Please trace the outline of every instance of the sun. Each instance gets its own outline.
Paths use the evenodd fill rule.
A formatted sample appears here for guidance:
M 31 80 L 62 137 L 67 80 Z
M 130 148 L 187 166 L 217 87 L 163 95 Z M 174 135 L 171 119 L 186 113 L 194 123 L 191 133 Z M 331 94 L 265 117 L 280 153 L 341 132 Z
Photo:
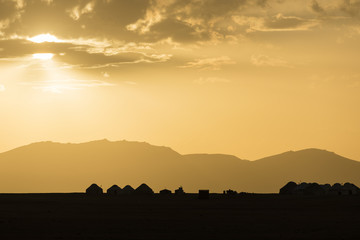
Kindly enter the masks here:
M 42 60 L 51 60 L 53 58 L 54 54 L 50 53 L 36 53 L 32 55 L 33 59 Z
M 27 40 L 28 40 L 35 43 L 53 42 L 61 42 L 61 40 L 60 40 L 55 36 L 48 33 L 44 34 L 42 34 L 35 36 L 31 38 L 27 38 Z

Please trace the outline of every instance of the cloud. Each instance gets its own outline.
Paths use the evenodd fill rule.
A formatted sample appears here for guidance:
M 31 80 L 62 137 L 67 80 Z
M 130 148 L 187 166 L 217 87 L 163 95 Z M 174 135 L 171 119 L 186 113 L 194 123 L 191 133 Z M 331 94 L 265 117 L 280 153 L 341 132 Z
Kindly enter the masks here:
M 178 42 L 186 43 L 190 42 L 205 41 L 210 40 L 210 36 L 208 32 L 204 31 L 198 30 L 191 24 L 175 19 L 169 18 L 167 19 L 155 24 L 151 28 L 151 35 L 148 37 L 153 39 L 153 41 L 158 41 L 162 39 L 171 38 L 173 41 Z
M 253 1 L 245 0 L 98 0 L 54 0 L 28 1 L 0 0 L 0 36 L 3 40 L 0 44 L 0 55 L 1 59 L 22 56 L 41 51 L 51 52 L 55 54 L 54 59 L 76 67 L 87 68 L 117 66 L 121 64 L 166 62 L 171 58 L 176 45 L 176 50 L 222 43 L 238 43 L 242 40 L 254 40 L 254 32 L 261 32 L 266 33 L 266 37 L 262 36 L 256 39 L 263 42 L 281 32 L 289 31 L 314 31 L 320 29 L 320 25 L 330 20 L 337 28 L 342 24 L 335 20 L 330 18 L 334 15 L 343 17 L 350 15 L 356 16 L 359 11 L 359 0 L 338 0 L 329 2 L 322 0 L 257 0 Z M 37 46 L 20 40 L 48 33 L 65 41 L 61 44 L 42 44 Z M 203 69 L 220 69 L 221 63 L 217 66 L 204 60 L 199 59 L 182 66 Z M 319 18 L 320 12 L 326 12 L 326 17 Z M 5 40 L 13 41 L 6 44 Z M 14 35 L 18 37 L 15 43 Z
M 317 13 L 321 14 L 325 13 L 325 12 L 324 8 L 320 6 L 318 2 L 316 0 L 312 0 L 312 3 L 311 1 L 310 6 L 311 10 L 312 10 Z
M 273 58 L 266 55 L 260 54 L 255 54 L 257 55 L 252 55 L 250 60 L 253 65 L 258 66 L 263 66 L 280 67 L 289 67 L 288 63 L 284 60 L 279 58 Z
M 0 85 L 0 92 L 6 91 L 5 90 L 5 86 L 1 84 Z
M 3 20 L 10 19 L 17 15 L 16 14 L 18 8 L 16 3 L 15 1 L 11 1 L 7 0 L 8 1 L 1 1 L 0 4 L 1 4 L 0 11 L 0 21 Z
M 49 5 L 53 3 L 53 0 L 40 0 L 43 2 Z
M 194 80 L 194 83 L 197 84 L 201 85 L 206 84 L 224 83 L 228 83 L 232 81 L 229 80 L 224 78 L 212 77 L 201 77 L 198 79 Z
M 195 44 L 218 43 L 238 38 L 255 31 L 270 32 L 310 30 L 319 25 L 318 14 L 325 11 L 331 6 L 336 5 L 340 12 L 356 15 L 359 11 L 359 0 L 338 0 L 342 4 L 326 4 L 320 0 L 295 1 L 275 0 L 175 0 L 94 0 L 58 0 L 24 1 L 1 0 L 0 5 L 0 34 L 8 37 L 13 35 L 22 36 L 32 36 L 44 33 L 50 33 L 62 39 L 90 39 L 114 41 L 121 41 L 125 44 L 130 43 L 138 43 L 155 44 L 170 39 L 167 43 L 180 44 Z M 313 10 L 309 12 L 309 6 Z
M 285 15 L 278 13 L 280 14 L 278 14 L 272 18 L 267 19 L 264 24 L 265 28 L 271 31 L 272 30 L 284 30 L 288 31 L 299 30 L 307 30 L 312 27 L 316 26 L 319 23 L 315 20 L 311 19 L 305 19 L 293 16 L 283 16 Z
M 308 30 L 318 25 L 319 21 L 315 19 L 306 19 L 298 17 L 292 16 L 285 16 L 280 13 L 276 15 L 271 17 L 257 17 L 235 16 L 233 18 L 238 25 L 247 27 L 246 32 L 262 31 L 267 32 L 288 31 L 301 31 Z
M 102 72 L 103 77 L 105 78 L 109 78 L 110 76 L 111 75 L 107 72 Z
M 145 14 L 144 14 L 143 18 L 139 18 L 136 22 L 129 24 L 126 27 L 127 30 L 136 32 L 140 34 L 144 34 L 148 33 L 150 29 L 154 24 L 159 23 L 162 19 L 163 21 L 163 15 L 162 15 L 164 7 L 171 3 L 171 1 L 153 1 L 147 9 Z
M 232 23 L 231 16 L 237 13 L 249 3 L 245 0 L 229 0 L 225 1 L 221 0 L 174 0 L 172 1 L 168 1 L 168 4 L 164 5 L 161 11 L 157 22 L 150 27 L 149 36 L 156 36 L 163 39 L 170 38 L 174 41 L 179 43 L 206 42 L 216 40 Z M 158 0 L 157 2 L 163 2 L 165 1 Z
M 144 53 L 136 52 L 122 52 L 117 54 L 111 55 L 107 55 L 103 53 L 90 53 L 86 51 L 82 50 L 69 50 L 68 54 L 62 55 L 58 55 L 53 59 L 58 61 L 74 66 L 72 67 L 87 68 L 94 68 L 115 67 L 124 64 L 132 64 L 144 62 L 149 63 L 161 62 L 166 61 L 170 58 L 168 55 L 149 55 Z
M 131 64 L 143 62 L 150 63 L 163 62 L 167 61 L 171 58 L 171 54 L 165 54 L 153 53 L 148 49 L 141 49 L 143 50 L 150 51 L 149 53 L 138 50 L 136 46 L 129 46 L 125 45 L 116 47 L 111 45 L 109 48 L 106 42 L 101 43 L 89 41 L 89 43 L 85 41 L 71 40 L 56 42 L 35 43 L 24 39 L 8 39 L 6 40 L 0 40 L 0 59 L 23 58 L 38 53 L 50 53 L 54 54 L 53 60 L 73 67 L 84 68 L 98 68 L 116 66 L 123 64 Z
M 11 22 L 12 23 L 20 17 L 20 13 L 21 9 L 22 6 L 20 1 L 3 0 L 1 1 L 0 2 L 0 36 L 6 35 L 4 31 L 10 26 Z
M 256 8 L 265 11 L 271 9 L 270 2 L 266 0 L 249 1 L 245 0 L 171 0 L 167 1 L 161 0 L 123 0 L 119 1 L 91 0 L 80 0 L 76 1 L 70 0 L 18 1 L 5 0 L 0 2 L 0 8 L 4 13 L 5 18 L 0 20 L 7 21 L 2 23 L 5 35 L 31 36 L 43 33 L 51 33 L 63 39 L 89 38 L 106 39 L 119 39 L 125 42 L 139 42 L 155 43 L 170 38 L 173 42 L 182 43 L 201 43 L 238 34 L 240 29 L 235 29 L 236 25 L 232 16 L 246 16 L 248 9 Z
M 75 20 L 79 20 L 82 15 L 92 13 L 94 9 L 95 1 L 91 1 L 82 5 L 81 4 L 77 5 L 71 9 L 66 12 L 68 12 L 70 17 Z
M 339 9 L 353 17 L 359 17 L 360 15 L 360 0 L 343 0 L 341 4 L 339 5 Z
M 310 9 L 314 12 L 320 14 L 326 14 L 327 19 L 342 19 L 348 17 L 350 17 L 356 20 L 360 17 L 360 0 L 330 0 L 326 1 L 322 0 L 312 0 L 310 4 Z
M 220 70 L 222 66 L 227 65 L 231 65 L 237 63 L 227 56 L 220 56 L 222 57 L 210 58 L 196 59 L 195 61 L 189 62 L 185 65 L 184 66 L 180 66 L 180 68 L 193 68 L 201 70 Z
M 138 39 L 137 35 L 127 30 L 126 26 L 134 22 L 143 17 L 152 0 L 128 0 L 114 1 L 92 0 L 80 0 L 76 1 L 70 0 L 55 0 L 51 1 L 25 1 L 21 9 L 14 6 L 5 12 L 9 15 L 14 15 L 18 16 L 7 28 L 5 32 L 8 35 L 30 36 L 49 32 L 61 38 L 95 38 L 122 39 L 128 41 L 134 41 Z M 3 9 L 4 1 L 0 1 L 0 9 Z M 5 0 L 5 2 L 14 2 L 9 0 Z

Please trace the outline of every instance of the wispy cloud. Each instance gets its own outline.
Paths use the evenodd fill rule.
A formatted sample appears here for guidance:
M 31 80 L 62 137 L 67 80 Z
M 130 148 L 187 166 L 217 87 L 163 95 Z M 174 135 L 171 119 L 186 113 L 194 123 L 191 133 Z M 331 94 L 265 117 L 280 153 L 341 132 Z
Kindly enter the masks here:
M 231 82 L 231 81 L 225 78 L 213 77 L 200 77 L 200 78 L 193 81 L 193 83 L 201 85 L 206 84 L 225 83 L 227 83 Z
M 312 0 L 312 1 L 309 6 L 311 10 L 315 12 L 315 13 L 324 14 L 325 12 L 324 8 L 321 6 L 320 5 L 316 0 Z
M 253 32 L 257 31 L 268 32 L 273 32 L 294 31 L 303 31 L 308 30 L 320 24 L 319 20 L 315 19 L 307 19 L 299 17 L 293 16 L 285 16 L 280 13 L 276 15 L 271 17 L 265 17 L 243 16 L 233 16 L 233 19 L 237 24 L 246 28 L 246 32 Z
M 253 65 L 259 66 L 263 66 L 280 67 L 290 67 L 290 66 L 287 61 L 284 60 L 280 58 L 269 57 L 269 56 L 261 54 L 254 54 L 256 55 L 252 55 L 250 60 Z
M 71 9 L 67 11 L 70 17 L 75 20 L 79 20 L 82 15 L 91 13 L 94 9 L 95 1 L 89 1 L 85 6 L 77 5 Z
M 225 56 L 220 56 L 222 57 L 210 58 L 196 59 L 195 61 L 189 62 L 185 65 L 184 66 L 180 66 L 180 68 L 193 68 L 201 70 L 220 70 L 222 66 L 235 64 L 237 63 L 230 58 L 231 57 Z
M 103 77 L 108 78 L 110 77 L 110 74 L 107 72 L 102 72 Z
M 94 68 L 115 67 L 124 64 L 133 64 L 145 62 L 148 63 L 156 63 L 168 61 L 172 56 L 172 54 L 162 53 L 153 49 L 147 45 L 137 44 L 125 44 L 115 41 L 102 41 L 91 39 L 86 40 L 82 39 L 55 39 L 59 41 L 54 41 L 50 39 L 51 35 L 41 35 L 34 43 L 33 38 L 17 36 L 16 38 L 0 39 L 0 60 L 7 60 L 13 58 L 17 59 L 44 51 L 45 48 L 48 54 L 53 54 L 55 61 L 66 65 L 73 68 Z
M 121 39 L 126 43 L 156 43 L 169 39 L 177 43 L 197 43 L 201 44 L 216 39 L 226 39 L 255 31 L 269 31 L 273 32 L 288 31 L 299 31 L 310 30 L 335 16 L 346 16 L 357 19 L 360 15 L 360 0 L 298 0 L 294 1 L 284 0 L 256 0 L 252 1 L 240 0 L 150 0 L 128 1 L 102 0 L 71 1 L 59 0 L 26 1 L 22 0 L 8 0 L 0 2 L 0 32 L 9 36 L 15 34 L 24 35 L 38 34 L 42 32 L 52 32 L 60 37 L 77 38 Z M 328 18 L 319 21 L 319 15 L 325 14 Z
M 5 90 L 5 86 L 1 84 L 0 85 L 0 92 L 6 91 Z
M 360 17 L 360 1 L 358 0 L 342 0 L 342 2 L 343 3 L 339 4 L 339 9 L 344 12 L 348 14 L 353 17 L 357 17 L 356 18 Z

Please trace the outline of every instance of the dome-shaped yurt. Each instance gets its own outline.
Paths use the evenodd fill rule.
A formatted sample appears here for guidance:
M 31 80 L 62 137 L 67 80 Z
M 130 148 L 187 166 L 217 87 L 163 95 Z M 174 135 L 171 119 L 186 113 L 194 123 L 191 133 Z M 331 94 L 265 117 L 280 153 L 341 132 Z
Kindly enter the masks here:
M 306 196 L 307 195 L 324 195 L 326 193 L 325 189 L 324 189 L 317 183 L 311 183 L 309 184 L 308 185 L 305 191 Z
M 86 189 L 86 194 L 93 195 L 99 195 L 103 194 L 103 189 L 96 184 L 92 184 L 91 186 Z
M 342 193 L 342 185 L 338 183 L 334 183 L 336 184 L 332 185 L 329 192 L 331 193 L 329 194 L 336 195 L 341 195 Z
M 122 190 L 122 194 L 129 195 L 129 194 L 133 194 L 134 192 L 134 187 L 133 189 L 130 185 L 126 185 Z
M 122 193 L 122 189 L 117 185 L 114 185 L 108 189 L 107 190 L 107 194 L 110 195 L 120 195 Z
M 344 191 L 348 193 L 347 195 L 355 195 L 359 193 L 359 188 L 355 185 L 351 183 L 348 183 L 348 182 L 344 184 L 343 187 L 343 193 Z
M 171 190 L 165 189 L 161 190 L 159 193 L 162 195 L 171 195 L 172 194 Z
M 142 184 L 136 189 L 135 188 L 135 192 L 133 193 L 137 194 L 146 195 L 150 195 L 154 194 L 154 192 L 149 186 L 144 183 Z

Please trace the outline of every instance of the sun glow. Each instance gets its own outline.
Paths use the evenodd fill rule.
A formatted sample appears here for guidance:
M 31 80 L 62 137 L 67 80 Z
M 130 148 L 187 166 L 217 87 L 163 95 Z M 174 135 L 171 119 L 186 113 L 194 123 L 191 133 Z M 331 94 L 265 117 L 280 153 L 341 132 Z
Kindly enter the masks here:
M 38 43 L 51 42 L 60 42 L 62 41 L 58 39 L 58 38 L 53 35 L 46 33 L 48 34 L 42 34 L 35 36 L 31 38 L 28 38 L 26 39 L 32 42 Z
M 50 53 L 37 53 L 32 55 L 33 59 L 44 60 L 51 60 L 53 58 L 54 54 Z

